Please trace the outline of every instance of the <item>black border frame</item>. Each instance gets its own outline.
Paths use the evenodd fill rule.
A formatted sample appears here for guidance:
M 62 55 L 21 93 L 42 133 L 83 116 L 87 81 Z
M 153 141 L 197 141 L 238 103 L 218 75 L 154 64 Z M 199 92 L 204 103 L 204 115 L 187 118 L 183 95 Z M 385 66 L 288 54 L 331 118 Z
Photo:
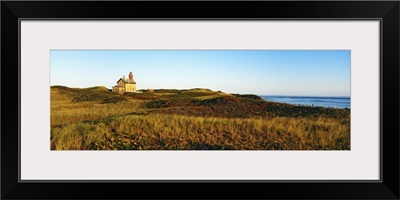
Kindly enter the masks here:
M 317 199 L 399 199 L 399 13 L 400 3 L 396 1 L 355 1 L 351 2 L 337 1 L 255 1 L 251 2 L 233 1 L 221 1 L 217 2 L 205 1 L 192 2 L 188 1 L 118 1 L 114 2 L 106 1 L 88 1 L 84 2 L 74 1 L 1 1 L 1 8 L 1 111 L 1 198 L 8 199 L 98 199 L 108 198 L 119 199 L 123 198 L 156 199 L 170 198 L 174 199 L 187 198 L 224 198 L 228 199 L 245 198 L 298 199 L 298 198 Z M 334 19 L 338 20 L 357 19 L 379 19 L 381 23 L 381 136 L 381 169 L 382 180 L 378 182 L 363 181 L 351 182 L 327 182 L 287 181 L 267 182 L 195 181 L 109 182 L 100 183 L 95 181 L 83 182 L 72 181 L 47 182 L 19 182 L 19 141 L 17 130 L 20 131 L 19 123 L 20 103 L 20 88 L 16 90 L 15 85 L 6 87 L 16 77 L 11 75 L 19 74 L 19 25 L 20 19 L 51 19 L 135 19 L 218 20 L 222 19 L 226 20 L 239 19 L 249 20 L 264 19 Z M 152 189 L 160 192 L 148 193 L 146 189 Z M 227 186 L 230 190 L 224 191 L 221 186 Z M 164 188 L 170 191 L 162 192 Z M 265 188 L 261 191 L 258 186 Z
M 320 18 L 316 19 L 304 18 L 276 18 L 272 19 L 266 18 L 247 19 L 243 18 L 187 18 L 183 19 L 175 18 L 102 18 L 83 18 L 85 19 L 67 18 L 60 19 L 54 18 L 18 18 L 19 30 L 18 43 L 19 41 L 18 58 L 19 63 L 18 70 L 18 96 L 19 94 L 18 108 L 21 108 L 21 62 L 21 21 L 90 21 L 149 21 L 153 20 L 160 21 L 283 21 L 287 20 L 292 21 L 345 21 L 349 20 L 354 21 L 379 21 L 379 34 L 382 35 L 383 27 L 383 20 L 380 18 L 366 18 L 362 19 L 344 18 L 334 18 L 324 19 Z M 166 180 L 164 179 L 142 180 L 21 180 L 21 113 L 19 109 L 18 122 L 18 151 L 19 149 L 18 156 L 18 182 L 23 183 L 31 182 L 32 183 L 65 183 L 69 182 L 95 183 L 141 183 L 146 182 L 150 183 L 173 182 L 184 182 L 188 183 L 193 182 L 206 182 L 223 183 L 240 182 L 249 183 L 251 182 L 274 183 L 278 182 L 283 183 L 305 183 L 303 182 L 312 183 L 378 183 L 382 182 L 382 177 L 383 175 L 382 170 L 379 173 L 379 180 L 364 180 L 360 179 L 348 180 L 294 180 L 290 179 L 284 180 L 253 180 L 249 179 L 237 180 L 222 179 L 218 180 L 192 180 L 170 179 Z M 380 96 L 379 103 L 382 102 L 383 78 L 382 67 L 383 66 L 381 57 L 383 56 L 382 51 L 380 51 L 379 71 L 380 91 L 379 90 Z M 383 136 L 382 126 L 380 126 L 379 139 L 379 170 L 382 169 L 382 154 L 383 150 L 381 137 Z M 381 36 L 379 39 L 379 48 L 382 49 L 383 41 Z M 382 110 L 382 104 L 380 104 L 380 110 Z M 94 49 L 85 49 L 89 51 Z M 347 48 L 342 50 L 348 50 Z M 382 119 L 380 123 L 382 125 Z

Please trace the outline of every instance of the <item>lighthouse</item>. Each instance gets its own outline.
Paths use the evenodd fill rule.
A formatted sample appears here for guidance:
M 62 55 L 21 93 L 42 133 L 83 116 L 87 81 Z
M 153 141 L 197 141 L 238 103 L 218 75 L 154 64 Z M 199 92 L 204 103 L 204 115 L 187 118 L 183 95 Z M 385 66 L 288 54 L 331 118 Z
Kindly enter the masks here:
M 117 81 L 117 85 L 115 85 L 112 89 L 113 92 L 125 93 L 126 92 L 136 92 L 136 83 L 133 78 L 133 73 L 131 72 L 129 72 L 128 79 L 125 78 L 125 75 Z

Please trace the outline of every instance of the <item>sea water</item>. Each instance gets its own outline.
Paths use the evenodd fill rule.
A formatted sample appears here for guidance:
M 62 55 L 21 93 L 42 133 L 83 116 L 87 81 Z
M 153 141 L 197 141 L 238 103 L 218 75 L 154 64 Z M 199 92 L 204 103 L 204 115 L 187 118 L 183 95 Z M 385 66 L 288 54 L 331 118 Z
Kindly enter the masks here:
M 286 103 L 294 105 L 315 106 L 325 107 L 338 108 L 350 108 L 350 97 L 318 97 L 296 96 L 260 96 L 264 99 L 268 101 L 278 102 L 282 103 Z

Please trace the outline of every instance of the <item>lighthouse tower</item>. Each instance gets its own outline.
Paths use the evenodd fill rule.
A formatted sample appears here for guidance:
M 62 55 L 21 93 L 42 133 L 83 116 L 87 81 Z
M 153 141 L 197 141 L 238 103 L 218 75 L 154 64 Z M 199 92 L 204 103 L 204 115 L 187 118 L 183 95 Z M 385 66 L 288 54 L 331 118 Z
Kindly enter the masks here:
M 117 85 L 113 86 L 112 89 L 113 92 L 125 93 L 126 92 L 136 92 L 136 83 L 133 78 L 133 74 L 131 71 L 129 74 L 129 79 L 127 79 L 126 80 L 125 75 L 117 81 Z
M 131 71 L 129 74 L 129 80 L 133 81 L 133 73 Z

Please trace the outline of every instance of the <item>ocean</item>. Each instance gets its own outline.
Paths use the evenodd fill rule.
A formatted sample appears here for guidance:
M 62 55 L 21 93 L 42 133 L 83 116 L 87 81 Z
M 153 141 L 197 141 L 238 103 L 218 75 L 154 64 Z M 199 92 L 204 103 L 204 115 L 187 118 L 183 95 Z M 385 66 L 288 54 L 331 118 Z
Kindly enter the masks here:
M 324 107 L 339 108 L 350 108 L 350 98 L 348 97 L 314 97 L 294 96 L 260 96 L 264 99 L 268 101 L 278 102 L 282 103 L 286 103 L 294 105 L 316 106 Z

